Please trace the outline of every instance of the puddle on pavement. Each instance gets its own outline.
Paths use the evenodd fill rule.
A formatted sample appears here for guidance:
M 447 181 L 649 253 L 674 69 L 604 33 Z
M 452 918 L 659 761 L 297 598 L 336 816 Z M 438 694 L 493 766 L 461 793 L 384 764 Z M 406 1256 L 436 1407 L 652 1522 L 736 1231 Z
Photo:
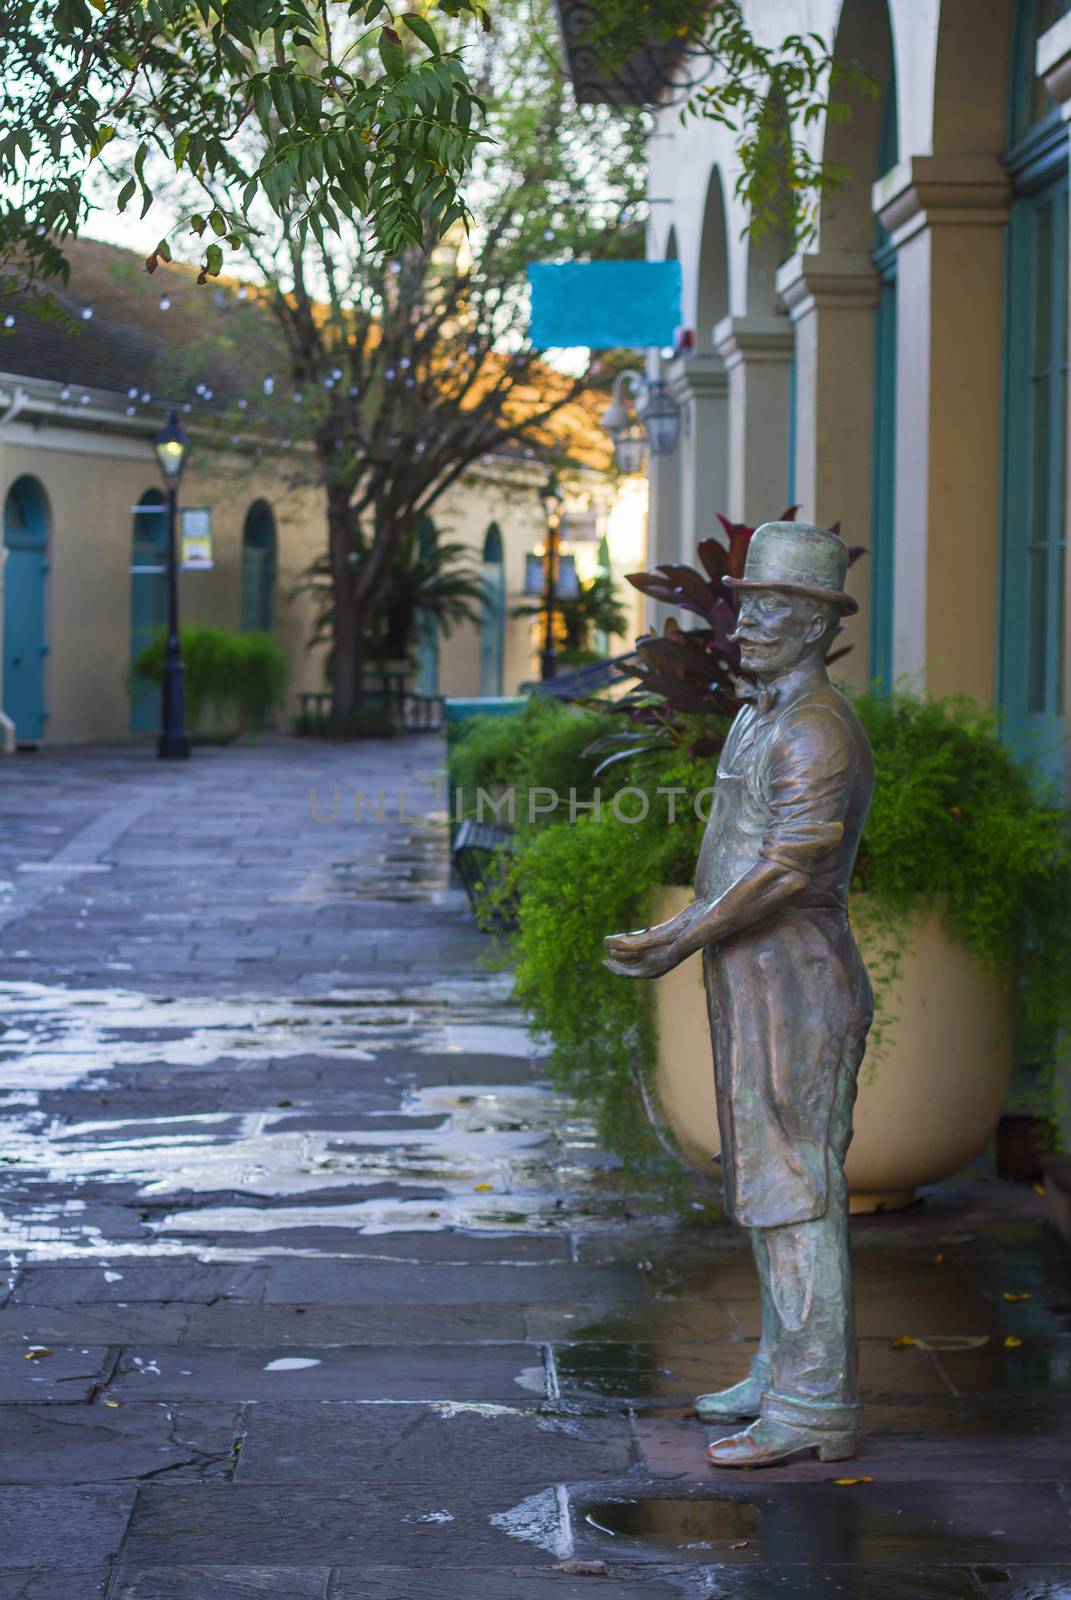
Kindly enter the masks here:
M 721 1549 L 745 1541 L 750 1545 L 759 1531 L 759 1512 L 756 1506 L 739 1500 L 689 1499 L 633 1499 L 599 1503 L 588 1507 L 583 1514 L 583 1525 L 597 1535 L 617 1539 L 627 1539 L 678 1552 Z
M 625 1398 L 646 1399 L 668 1396 L 678 1397 L 688 1386 L 687 1378 L 674 1372 L 658 1345 L 650 1343 L 556 1343 L 554 1357 L 558 1382 L 562 1392 L 611 1399 Z M 699 1375 L 693 1375 L 693 1381 L 700 1381 Z M 702 1359 L 701 1350 L 696 1357 Z
M 117 989 L 71 991 L 33 984 L 0 984 L 8 1026 L 0 1038 L 6 1119 L 3 1165 L 23 1169 L 31 1189 L 43 1181 L 61 1185 L 67 1198 L 47 1206 L 14 1203 L 0 1223 L 0 1249 L 30 1251 L 34 1261 L 105 1250 L 124 1255 L 197 1254 L 206 1260 L 245 1257 L 255 1245 L 298 1256 L 332 1252 L 303 1237 L 293 1249 L 261 1237 L 287 1230 L 343 1229 L 368 1234 L 454 1229 L 526 1231 L 565 1227 L 607 1212 L 590 1159 L 594 1135 L 561 1095 L 536 1085 L 442 1085 L 405 1090 L 397 1076 L 354 1078 L 373 1092 L 396 1086 L 397 1106 L 369 1108 L 352 1134 L 332 1125 L 329 1090 L 295 1088 L 292 1103 L 278 1104 L 265 1076 L 281 1060 L 296 1057 L 367 1063 L 402 1043 L 407 1054 L 457 1055 L 461 1073 L 464 1049 L 529 1059 L 535 1051 L 509 1002 L 508 978 L 435 985 L 401 998 L 381 991 L 339 991 L 298 1002 L 263 999 L 161 1000 Z M 125 1095 L 165 1084 L 171 1097 L 183 1087 L 183 1068 L 210 1068 L 227 1057 L 233 1062 L 228 1098 L 250 1070 L 250 1106 L 199 1112 L 195 1097 L 210 1094 L 199 1073 L 188 1112 L 151 1117 L 139 1109 L 65 1124 L 37 1109 L 42 1093 L 77 1086 L 106 1098 L 118 1078 Z M 76 1198 L 80 1184 L 134 1186 L 118 1203 L 133 1216 L 139 1199 L 153 1204 L 143 1236 L 107 1240 Z M 219 1205 L 198 1208 L 195 1197 L 220 1196 Z M 408 1194 L 383 1193 L 384 1182 L 403 1185 Z M 336 1206 L 329 1201 L 332 1187 L 347 1192 Z M 377 1191 L 366 1200 L 353 1193 L 363 1187 Z

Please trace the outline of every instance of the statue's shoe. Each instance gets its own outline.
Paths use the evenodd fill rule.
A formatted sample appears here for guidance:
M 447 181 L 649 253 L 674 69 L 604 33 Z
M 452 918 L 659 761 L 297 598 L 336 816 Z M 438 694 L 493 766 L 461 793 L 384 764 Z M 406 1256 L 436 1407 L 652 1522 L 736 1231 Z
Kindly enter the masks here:
M 761 1418 L 744 1431 L 712 1443 L 708 1450 L 708 1458 L 712 1465 L 724 1468 L 755 1468 L 775 1464 L 803 1451 L 814 1451 L 822 1462 L 850 1459 L 857 1454 L 858 1438 L 854 1431 L 842 1432 L 791 1425 L 766 1418 Z
M 750 1377 L 723 1391 L 698 1396 L 693 1409 L 696 1416 L 701 1422 L 714 1424 L 758 1417 L 761 1410 L 761 1401 L 764 1384 L 754 1378 Z

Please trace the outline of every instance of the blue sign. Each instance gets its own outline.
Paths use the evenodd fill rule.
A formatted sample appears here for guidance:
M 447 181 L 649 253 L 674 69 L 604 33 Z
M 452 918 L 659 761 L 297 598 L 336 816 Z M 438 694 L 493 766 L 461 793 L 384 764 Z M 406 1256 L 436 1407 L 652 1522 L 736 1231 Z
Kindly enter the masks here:
M 578 347 L 595 349 L 661 347 L 672 345 L 681 320 L 682 277 L 679 261 L 597 261 L 555 264 L 534 262 L 527 267 L 531 296 L 530 340 L 536 349 Z

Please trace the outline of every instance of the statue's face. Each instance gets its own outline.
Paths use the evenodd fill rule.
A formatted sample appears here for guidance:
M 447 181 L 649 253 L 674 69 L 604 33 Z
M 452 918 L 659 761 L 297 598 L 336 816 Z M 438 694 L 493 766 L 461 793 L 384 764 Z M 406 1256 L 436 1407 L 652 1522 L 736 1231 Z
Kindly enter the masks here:
M 823 658 L 829 621 L 822 604 L 807 596 L 770 589 L 742 590 L 737 628 L 730 638 L 739 643 L 743 671 L 757 678 L 776 677 L 811 657 Z

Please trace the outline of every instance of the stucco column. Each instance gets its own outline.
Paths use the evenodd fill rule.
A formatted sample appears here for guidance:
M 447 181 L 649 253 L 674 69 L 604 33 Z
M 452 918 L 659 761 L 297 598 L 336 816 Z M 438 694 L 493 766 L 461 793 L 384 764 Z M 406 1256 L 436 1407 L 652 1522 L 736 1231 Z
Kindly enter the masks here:
M 842 534 L 849 543 L 867 545 L 871 523 L 875 336 L 874 315 L 880 293 L 877 274 L 867 255 L 843 252 L 793 256 L 778 272 L 777 286 L 795 330 L 795 421 L 793 498 L 800 504 L 802 519 L 826 527 L 839 520 Z M 838 671 L 860 688 L 868 681 L 870 570 L 865 557 L 849 573 L 848 588 L 859 601 L 860 611 L 848 621 L 844 639 L 854 647 Z
M 898 293 L 893 672 L 939 694 L 960 691 L 988 703 L 994 695 L 999 557 L 1004 233 L 1010 184 L 998 159 L 985 156 L 910 157 L 874 185 L 874 204 L 898 251 Z
M 717 512 L 725 512 L 728 504 L 728 383 L 724 365 L 719 355 L 703 354 L 675 360 L 667 371 L 667 389 L 681 406 L 679 547 L 675 559 L 694 565 L 697 543 L 718 533 Z
M 1071 12 L 1056 22 L 1039 40 L 1037 54 L 1037 70 L 1049 95 L 1060 107 L 1065 121 L 1071 122 Z M 1064 621 L 1065 633 L 1063 657 L 1064 671 L 1064 706 L 1071 709 L 1071 561 L 1066 561 L 1065 568 Z M 1065 745 L 1064 787 L 1066 795 L 1071 799 L 1071 739 Z M 1065 498 L 1065 535 L 1071 542 L 1071 477 L 1069 477 Z M 1067 470 L 1071 475 L 1071 436 L 1066 450 Z M 1071 407 L 1068 407 L 1067 426 L 1071 429 Z M 1067 325 L 1071 331 L 1071 314 Z
M 724 362 L 728 381 L 728 505 L 725 512 L 734 520 L 756 524 L 779 517 L 785 506 L 788 476 L 789 411 L 793 338 L 790 320 L 781 314 L 723 318 L 714 329 L 714 346 Z

